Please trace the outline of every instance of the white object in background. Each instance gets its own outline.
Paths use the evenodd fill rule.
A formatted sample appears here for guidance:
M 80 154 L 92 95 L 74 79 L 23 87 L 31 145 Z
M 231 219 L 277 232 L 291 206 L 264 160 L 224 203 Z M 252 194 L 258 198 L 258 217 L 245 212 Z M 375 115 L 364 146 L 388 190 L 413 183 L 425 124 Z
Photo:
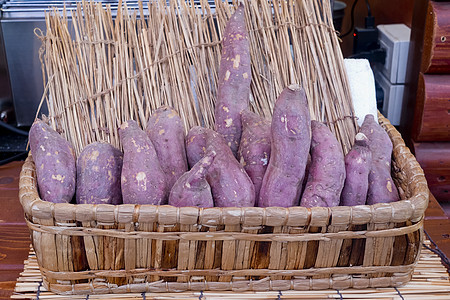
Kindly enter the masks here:
M 405 85 L 400 84 L 398 85 L 393 84 L 385 77 L 383 73 L 377 72 L 375 74 L 375 79 L 382 89 L 384 94 L 383 106 L 383 110 L 382 112 L 385 117 L 388 118 L 392 125 L 396 126 L 400 125 L 401 114 L 402 108 L 404 91 Z
M 377 112 L 376 97 L 374 76 L 368 60 L 366 59 L 345 59 L 344 62 L 348 78 L 353 105 L 358 124 L 360 127 L 365 117 L 368 114 L 372 114 L 377 121 L 378 119 Z
M 379 40 L 380 46 L 386 50 L 386 60 L 384 66 L 379 66 L 381 70 L 391 83 L 396 84 L 404 84 L 406 75 L 407 64 L 410 38 L 411 29 L 404 24 L 391 24 L 387 25 L 378 25 L 377 27 L 379 31 Z

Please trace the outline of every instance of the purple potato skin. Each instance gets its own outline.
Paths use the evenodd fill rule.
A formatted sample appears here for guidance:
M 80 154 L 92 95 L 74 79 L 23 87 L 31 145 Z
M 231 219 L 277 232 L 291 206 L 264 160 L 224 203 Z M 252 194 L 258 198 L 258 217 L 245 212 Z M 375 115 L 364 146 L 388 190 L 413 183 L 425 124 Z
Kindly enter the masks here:
M 198 126 L 195 126 L 190 129 L 187 134 L 185 144 L 186 142 L 186 152 L 189 165 L 191 168 L 199 161 L 203 158 L 206 152 L 206 128 Z
M 84 148 L 77 160 L 77 175 L 76 200 L 77 204 L 110 204 L 117 205 L 122 203 L 121 182 L 121 173 L 123 161 L 123 155 L 120 150 L 107 143 L 94 142 Z
M 214 206 L 219 207 L 251 207 L 255 206 L 255 192 L 254 185 L 242 166 L 236 159 L 227 144 L 223 136 L 212 130 L 206 128 L 207 134 L 206 138 L 208 152 L 212 151 L 216 152 L 216 156 L 207 173 L 207 180 L 211 188 L 214 201 Z
M 214 159 L 216 152 L 210 152 L 197 163 L 193 167 L 191 170 L 183 174 L 175 183 L 169 195 L 169 205 L 180 207 L 201 207 L 205 208 L 214 206 L 214 204 L 211 189 L 206 179 L 206 174 Z
M 44 122 L 38 119 L 33 124 L 29 133 L 29 138 L 31 153 L 36 166 L 36 173 L 40 196 L 43 200 L 55 203 L 67 203 L 71 201 L 75 193 L 76 183 L 76 166 L 74 150 L 69 142 Z
M 369 181 L 369 176 L 372 160 L 372 154 L 368 146 L 368 138 L 362 133 L 358 133 L 355 137 L 355 143 L 352 148 L 345 157 L 346 177 L 344 187 L 342 191 L 340 206 L 348 206 L 363 205 L 366 203 Z
M 147 204 L 160 205 L 167 204 L 168 197 L 167 186 L 165 175 L 160 165 L 156 152 L 152 143 L 144 131 L 138 125 L 135 121 L 129 120 L 121 125 L 119 129 L 119 136 L 124 149 L 123 160 L 123 164 L 121 178 L 121 184 L 123 203 L 128 204 Z
M 260 192 L 258 205 L 261 207 L 290 207 L 298 205 L 310 147 L 311 139 L 310 127 L 311 121 L 305 91 L 298 85 L 291 85 L 283 90 L 276 101 L 274 109 L 271 127 L 271 155 L 268 167 L 264 177 Z
M 368 137 L 368 146 L 372 153 L 372 160 L 371 169 L 369 175 L 369 184 L 366 204 L 371 205 L 378 203 L 388 203 L 400 200 L 397 188 L 394 183 L 391 176 L 391 159 L 393 147 L 392 143 L 386 131 L 377 123 L 372 115 L 366 115 L 360 131 Z
M 176 111 L 172 108 L 168 106 L 164 106 L 157 109 L 151 116 L 147 124 L 146 132 L 155 148 L 161 167 L 166 175 L 168 188 L 170 190 L 179 177 L 187 171 L 188 167 L 185 145 L 185 130 L 181 119 Z
M 344 185 L 346 173 L 345 168 L 344 157 L 341 146 L 334 135 L 327 126 L 320 122 L 312 120 L 311 123 L 312 134 L 311 149 L 311 166 L 309 172 L 308 180 L 301 200 L 300 206 L 307 207 L 331 207 L 338 206 L 340 201 L 340 196 Z
M 263 178 L 267 168 L 270 157 L 271 145 L 271 123 L 258 115 L 248 110 L 244 110 L 241 114 L 241 120 L 243 128 L 238 155 L 238 159 L 251 179 L 255 187 L 255 199 L 258 200 Z
M 249 103 L 251 76 L 250 52 L 249 47 L 248 33 L 246 27 L 244 6 L 242 2 L 227 22 L 224 32 L 222 53 L 219 70 L 217 102 L 215 108 L 215 130 L 225 138 L 227 144 L 231 149 L 234 156 L 237 157 L 237 153 L 240 142 L 242 128 L 240 112 L 247 108 Z

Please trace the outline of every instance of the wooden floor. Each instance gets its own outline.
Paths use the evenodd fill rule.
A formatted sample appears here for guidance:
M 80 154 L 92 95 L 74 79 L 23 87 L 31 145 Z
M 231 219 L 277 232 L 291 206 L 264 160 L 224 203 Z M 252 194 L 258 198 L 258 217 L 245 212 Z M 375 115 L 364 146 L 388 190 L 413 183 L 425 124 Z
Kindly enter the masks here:
M 19 187 L 18 187 L 20 168 L 24 162 L 14 162 L 0 167 L 0 201 L 1 205 L 0 214 L 0 299 L 8 299 L 13 291 L 18 275 L 23 269 L 23 260 L 28 256 L 30 242 L 29 231 L 24 220 L 22 207 L 19 202 L 18 193 Z

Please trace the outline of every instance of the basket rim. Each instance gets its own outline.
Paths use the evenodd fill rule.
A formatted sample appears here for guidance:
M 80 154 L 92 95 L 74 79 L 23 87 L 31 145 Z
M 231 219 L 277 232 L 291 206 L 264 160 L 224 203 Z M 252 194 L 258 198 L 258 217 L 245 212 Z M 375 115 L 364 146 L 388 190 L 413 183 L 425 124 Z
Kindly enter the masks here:
M 409 221 L 414 222 L 420 221 L 423 217 L 429 201 L 429 192 L 424 173 L 418 162 L 405 144 L 400 134 L 396 129 L 382 114 L 378 112 L 379 123 L 387 132 L 393 143 L 393 155 L 398 161 L 399 172 L 412 174 L 407 183 L 411 188 L 412 197 L 392 203 L 381 203 L 370 205 L 323 207 L 306 208 L 298 206 L 289 208 L 277 207 L 262 208 L 258 207 L 228 207 L 224 208 L 216 207 L 210 208 L 182 207 L 129 204 L 112 205 L 108 204 L 85 204 L 53 203 L 41 200 L 38 193 L 34 162 L 30 153 L 22 167 L 19 183 L 19 197 L 27 219 L 53 219 L 57 221 L 71 220 L 82 221 L 96 221 L 107 224 L 137 222 L 147 222 L 171 225 L 175 224 L 213 226 L 224 225 L 265 226 L 318 226 L 381 223 L 393 222 L 397 223 Z

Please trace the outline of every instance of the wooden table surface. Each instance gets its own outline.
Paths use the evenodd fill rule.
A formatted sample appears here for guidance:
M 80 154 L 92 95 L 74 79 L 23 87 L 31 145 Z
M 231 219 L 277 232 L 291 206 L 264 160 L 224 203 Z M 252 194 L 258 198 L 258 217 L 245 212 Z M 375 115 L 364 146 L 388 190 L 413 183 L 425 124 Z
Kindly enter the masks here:
M 0 299 L 8 299 L 13 292 L 16 280 L 23 269 L 23 263 L 28 255 L 30 242 L 29 231 L 24 221 L 22 208 L 19 202 L 18 195 L 18 191 L 19 173 L 23 162 L 13 162 L 4 166 L 0 166 Z M 450 258 L 450 221 L 434 197 L 430 194 L 430 202 L 426 212 L 425 225 L 425 230 L 436 243 L 446 256 Z

